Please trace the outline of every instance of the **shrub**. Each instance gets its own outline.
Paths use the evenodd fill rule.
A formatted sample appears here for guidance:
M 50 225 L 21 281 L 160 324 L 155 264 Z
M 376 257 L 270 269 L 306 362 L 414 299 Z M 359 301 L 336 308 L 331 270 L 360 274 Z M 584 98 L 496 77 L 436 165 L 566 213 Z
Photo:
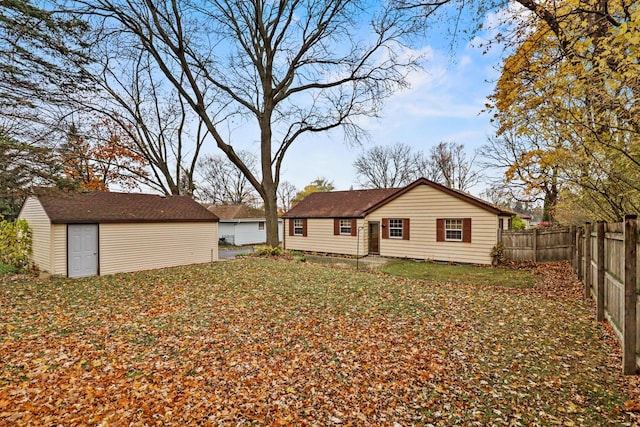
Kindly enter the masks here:
M 254 254 L 256 256 L 278 256 L 282 254 L 282 249 L 278 246 L 274 247 L 270 246 L 258 246 L 260 247 L 256 247 Z
M 307 259 L 305 254 L 301 252 L 292 250 L 287 250 L 288 254 L 290 254 L 293 259 L 299 262 L 306 262 Z
M 13 273 L 19 272 L 27 270 L 30 264 L 30 257 L 32 250 L 32 234 L 27 222 L 23 218 L 14 222 L 4 220 L 0 222 L 0 265 L 8 266 L 15 270 Z
M 492 249 L 490 256 L 491 256 L 493 260 L 492 264 L 494 265 L 498 265 L 503 264 L 506 260 L 506 258 L 504 254 L 504 246 L 502 242 L 498 242 Z
M 515 230 L 522 230 L 526 229 L 526 223 L 519 216 L 516 216 L 512 217 L 512 229 Z

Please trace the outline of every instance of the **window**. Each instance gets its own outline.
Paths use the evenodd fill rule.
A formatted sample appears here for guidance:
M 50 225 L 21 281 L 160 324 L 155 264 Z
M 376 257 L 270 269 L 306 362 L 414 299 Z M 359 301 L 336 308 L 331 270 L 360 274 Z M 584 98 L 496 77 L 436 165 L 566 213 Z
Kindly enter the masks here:
M 400 238 L 400 240 L 403 236 L 403 220 L 401 219 L 389 219 L 389 237 L 392 238 Z
M 462 219 L 445 219 L 445 241 L 463 241 L 463 223 Z
M 258 224 L 258 230 L 264 230 L 265 228 L 265 222 L 263 221 L 259 221 Z
M 352 233 L 352 221 L 349 219 L 341 219 L 339 222 L 339 234 L 342 235 L 351 235 Z
M 410 218 L 382 218 L 382 239 L 395 239 L 410 240 Z
M 307 218 L 299 219 L 292 219 L 287 219 L 288 225 L 288 236 L 298 236 L 307 237 Z
M 357 236 L 357 219 L 351 218 L 353 219 L 347 219 L 333 218 L 333 234 L 337 236 L 339 235 L 344 236 Z
M 440 218 L 436 220 L 436 242 L 458 242 L 471 243 L 472 229 L 472 218 L 450 218 L 448 219 Z

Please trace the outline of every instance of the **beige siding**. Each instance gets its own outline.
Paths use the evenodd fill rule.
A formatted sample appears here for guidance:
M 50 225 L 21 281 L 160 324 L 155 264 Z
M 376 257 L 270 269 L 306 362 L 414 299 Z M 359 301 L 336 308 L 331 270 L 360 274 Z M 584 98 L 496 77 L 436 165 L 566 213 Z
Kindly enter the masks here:
M 151 223 L 147 224 L 99 224 L 99 256 L 100 274 L 109 274 L 209 262 L 218 258 L 217 234 L 218 236 L 217 223 Z
M 410 218 L 410 240 L 392 239 L 380 239 L 380 252 L 382 256 L 400 257 L 486 264 L 491 263 L 490 253 L 497 240 L 498 216 L 478 207 L 425 185 L 420 185 L 403 195 L 370 214 L 366 219 L 370 221 L 380 221 L 384 218 Z M 436 218 L 472 218 L 472 232 L 471 243 L 453 242 L 436 242 Z
M 291 220 L 286 219 L 284 233 L 285 249 L 294 250 L 313 251 L 317 252 L 355 255 L 359 253 L 361 255 L 366 254 L 366 231 L 364 228 L 360 230 L 360 243 L 358 252 L 358 238 L 356 236 L 334 235 L 334 219 L 318 218 L 309 218 L 307 221 L 307 236 L 289 236 L 289 227 Z M 357 223 L 358 228 L 364 226 L 364 221 L 358 218 Z
M 52 243 L 51 248 L 53 269 L 50 273 L 67 276 L 67 224 L 52 224 Z
M 51 272 L 51 225 L 50 220 L 40 202 L 35 197 L 28 197 L 25 202 L 19 214 L 19 218 L 27 221 L 32 232 L 32 253 L 31 258 L 33 263 L 42 271 Z

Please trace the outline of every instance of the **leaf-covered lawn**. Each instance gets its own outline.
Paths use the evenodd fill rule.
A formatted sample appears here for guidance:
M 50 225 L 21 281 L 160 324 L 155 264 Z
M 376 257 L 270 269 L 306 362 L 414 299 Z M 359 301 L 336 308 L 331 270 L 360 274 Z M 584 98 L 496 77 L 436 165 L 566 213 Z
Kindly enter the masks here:
M 245 259 L 216 264 L 78 280 L 6 280 L 0 282 L 0 425 L 394 425 L 626 425 L 638 420 L 627 410 L 635 405 L 637 379 L 620 376 L 619 349 L 607 326 L 595 323 L 592 307 L 576 297 L 576 283 L 557 293 L 557 281 L 547 281 L 529 290 L 445 284 L 284 261 Z M 564 266 L 554 266 L 548 277 L 561 277 Z

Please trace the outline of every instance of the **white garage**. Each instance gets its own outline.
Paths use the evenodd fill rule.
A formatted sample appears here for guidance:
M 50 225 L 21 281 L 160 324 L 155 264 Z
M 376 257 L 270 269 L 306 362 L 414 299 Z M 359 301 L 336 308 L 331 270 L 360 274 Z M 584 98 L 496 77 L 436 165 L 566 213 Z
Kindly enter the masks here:
M 87 193 L 58 193 L 28 197 L 18 216 L 28 222 L 33 234 L 32 261 L 42 271 L 69 277 L 80 277 L 118 273 L 216 261 L 218 257 L 217 241 L 218 227 L 218 217 L 187 196 L 168 196 L 107 192 L 91 192 Z

